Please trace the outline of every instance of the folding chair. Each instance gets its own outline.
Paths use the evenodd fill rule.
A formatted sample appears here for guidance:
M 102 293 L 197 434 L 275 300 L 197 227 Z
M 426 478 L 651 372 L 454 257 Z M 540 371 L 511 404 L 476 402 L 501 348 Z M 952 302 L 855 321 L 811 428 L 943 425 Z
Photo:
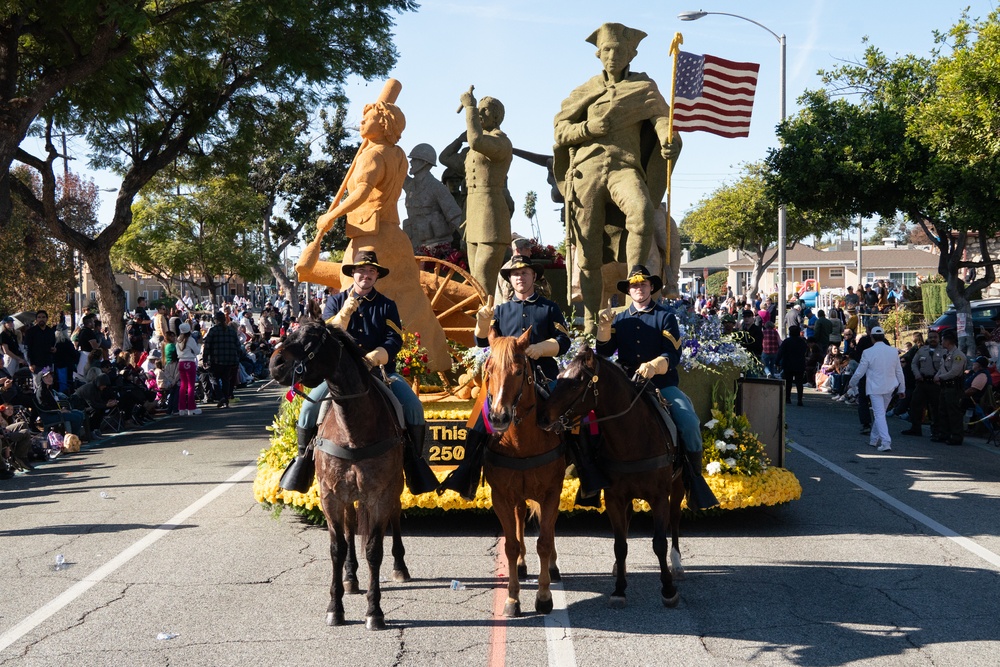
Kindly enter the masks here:
M 987 438 L 987 444 L 992 444 L 1000 448 L 1000 419 L 996 413 L 996 405 L 992 386 L 987 385 L 978 403 L 973 406 L 973 421 L 977 422 L 976 425 Z

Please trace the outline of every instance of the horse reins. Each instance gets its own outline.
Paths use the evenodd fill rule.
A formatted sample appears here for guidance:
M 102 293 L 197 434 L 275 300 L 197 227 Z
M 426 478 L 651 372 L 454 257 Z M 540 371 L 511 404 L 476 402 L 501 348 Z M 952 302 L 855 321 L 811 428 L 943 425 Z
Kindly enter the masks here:
M 324 378 L 329 394 L 318 401 L 313 399 L 299 388 L 295 377 L 304 375 L 306 371 L 306 364 L 314 358 L 330 335 L 325 325 L 322 328 L 322 338 L 317 344 L 304 348 L 314 347 L 304 359 L 296 359 L 293 368 L 291 382 L 293 393 L 314 404 L 330 401 L 347 400 L 357 398 L 367 395 L 371 389 L 370 384 L 364 391 L 346 395 L 336 395 L 328 379 Z
M 559 418 L 557 423 L 561 424 L 564 430 L 568 430 L 579 424 L 582 418 L 570 419 L 569 415 L 574 408 L 586 398 L 588 391 L 592 391 L 595 398 L 600 394 L 596 385 L 599 380 L 599 370 L 600 362 L 595 358 L 595 370 L 592 372 L 584 366 L 580 367 L 590 375 L 590 379 L 579 396 L 573 400 L 564 412 Z M 651 379 L 647 379 L 638 389 L 636 395 L 630 403 L 627 408 L 617 413 L 603 416 L 588 422 L 588 425 L 595 424 L 624 416 L 632 410 L 642 396 Z

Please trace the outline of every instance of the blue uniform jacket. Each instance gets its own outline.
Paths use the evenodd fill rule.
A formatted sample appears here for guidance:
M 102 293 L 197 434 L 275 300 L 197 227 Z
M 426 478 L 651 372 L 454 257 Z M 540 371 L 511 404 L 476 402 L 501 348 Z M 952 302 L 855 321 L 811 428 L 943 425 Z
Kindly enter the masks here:
M 565 319 L 557 304 L 535 293 L 526 300 L 520 301 L 515 298 L 496 307 L 492 327 L 496 336 L 519 336 L 531 326 L 530 343 L 534 344 L 549 339 L 555 339 L 559 345 L 559 355 L 565 354 L 571 345 Z M 549 380 L 554 380 L 558 374 L 558 365 L 553 357 L 543 357 L 537 361 L 538 368 Z M 488 339 L 477 338 L 476 342 L 479 347 L 488 347 Z
M 666 374 L 653 376 L 652 382 L 658 389 L 678 385 L 678 367 L 681 354 L 681 341 L 676 317 L 659 304 L 654 304 L 652 308 L 646 311 L 637 311 L 634 304 L 616 316 L 613 322 L 611 337 L 607 342 L 597 342 L 597 353 L 610 358 L 617 350 L 618 362 L 630 375 L 634 374 L 640 364 L 658 356 L 666 357 L 670 366 Z
M 374 289 L 363 297 L 359 297 L 360 305 L 349 321 L 347 330 L 355 339 L 365 354 L 381 346 L 388 352 L 389 360 L 384 366 L 387 373 L 396 373 L 396 358 L 403 345 L 401 322 L 395 302 Z M 332 304 L 334 315 L 341 310 L 348 295 L 346 291 L 332 297 Z

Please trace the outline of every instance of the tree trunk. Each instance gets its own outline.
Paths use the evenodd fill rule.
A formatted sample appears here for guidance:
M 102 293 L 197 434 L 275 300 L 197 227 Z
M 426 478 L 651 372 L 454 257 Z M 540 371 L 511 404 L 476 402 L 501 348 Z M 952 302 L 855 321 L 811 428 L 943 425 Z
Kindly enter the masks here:
M 285 295 L 293 295 L 295 292 L 295 288 L 289 277 L 285 273 L 280 265 L 272 262 L 269 266 L 270 271 L 275 278 L 278 285 L 283 291 Z
M 125 304 L 124 291 L 116 281 L 108 254 L 91 248 L 89 252 L 84 252 L 84 256 L 91 274 L 97 286 L 98 303 L 103 317 L 107 319 L 101 321 L 108 326 L 113 346 L 123 347 L 124 337 L 124 326 Z

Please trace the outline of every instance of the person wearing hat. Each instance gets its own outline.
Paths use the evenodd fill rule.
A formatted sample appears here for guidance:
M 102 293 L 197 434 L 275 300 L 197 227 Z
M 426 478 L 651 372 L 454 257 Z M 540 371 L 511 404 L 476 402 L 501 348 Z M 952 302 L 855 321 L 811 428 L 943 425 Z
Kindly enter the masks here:
M 934 380 L 941 365 L 946 352 L 941 346 L 938 332 L 931 330 L 927 335 L 925 343 L 921 345 L 913 356 L 909 365 L 914 379 L 914 385 L 908 412 L 911 424 L 910 428 L 901 432 L 906 435 L 923 436 L 922 428 L 925 413 L 929 412 L 932 435 L 937 437 L 939 433 L 940 421 L 938 410 L 940 387 Z
M 886 342 L 884 330 L 879 326 L 874 326 L 869 333 L 873 344 L 862 352 L 860 363 L 851 378 L 848 390 L 850 394 L 856 394 L 861 380 L 865 379 L 865 391 L 870 401 L 873 415 L 873 427 L 869 436 L 869 444 L 882 452 L 891 451 L 891 439 L 886 420 L 886 409 L 894 393 L 898 392 L 900 399 L 905 395 L 905 381 L 897 349 Z
M 597 353 L 609 357 L 617 352 L 617 361 L 629 375 L 635 374 L 651 382 L 667 402 L 678 432 L 685 455 L 685 480 L 689 490 L 688 505 L 691 509 L 707 509 L 719 503 L 702 476 L 703 447 L 700 421 L 689 398 L 679 388 L 678 366 L 681 358 L 681 342 L 678 324 L 675 315 L 652 298 L 662 287 L 660 276 L 652 275 L 644 265 L 634 265 L 626 279 L 617 283 L 618 290 L 631 298 L 631 305 L 615 316 L 610 307 L 599 314 L 597 337 Z
M 931 438 L 931 442 L 941 442 L 951 445 L 961 445 L 963 438 L 963 417 L 962 400 L 964 393 L 963 378 L 967 364 L 967 357 L 958 347 L 958 336 L 955 330 L 947 330 L 942 335 L 942 344 L 945 350 L 940 367 L 933 378 L 939 388 L 938 409 L 940 427 L 937 435 Z
M 415 496 L 435 489 L 439 483 L 422 456 L 426 429 L 423 406 L 403 377 L 396 372 L 396 358 L 403 345 L 402 328 L 396 303 L 375 289 L 377 281 L 389 274 L 389 269 L 380 265 L 375 251 L 361 250 L 355 254 L 353 263 L 345 263 L 342 268 L 343 275 L 353 278 L 352 287 L 335 295 L 333 300 L 337 313 L 327 322 L 348 332 L 358 344 L 373 369 L 373 374 L 379 378 L 381 368 L 389 379 L 389 388 L 402 406 L 406 432 L 403 462 L 406 484 Z M 297 425 L 298 455 L 286 469 L 279 483 L 280 488 L 304 493 L 310 488 L 316 470 L 310 445 L 318 430 L 317 423 L 321 401 L 329 394 L 329 387 L 324 383 L 310 391 L 311 402 L 303 402 Z
M 595 332 L 603 287 L 602 269 L 607 237 L 613 249 L 625 248 L 625 256 L 615 258 L 633 267 L 648 260 L 654 237 L 654 209 L 660 202 L 665 189 L 667 160 L 676 160 L 681 148 L 680 136 L 669 131 L 669 105 L 651 79 L 644 74 L 629 69 L 645 33 L 618 23 L 604 23 L 585 40 L 595 46 L 604 70 L 571 92 L 554 119 L 555 141 L 553 170 L 560 191 L 565 198 L 568 229 L 573 230 L 585 313 L 585 331 Z
M 176 344 L 178 360 L 178 374 L 177 411 L 180 416 L 192 416 L 201 414 L 201 410 L 196 405 L 196 382 L 198 359 L 201 350 L 201 346 L 193 335 L 191 324 L 183 321 L 179 326 L 179 334 Z
M 415 145 L 409 155 L 410 162 L 409 173 L 403 184 L 407 217 L 402 224 L 402 229 L 410 239 L 414 249 L 450 243 L 455 231 L 459 230 L 463 215 L 462 211 L 446 186 L 431 174 L 431 169 L 437 162 L 435 149 L 430 145 L 425 143 Z
M 511 284 L 513 291 L 512 300 L 494 307 L 492 296 L 488 298 L 487 304 L 480 308 L 476 315 L 475 336 L 477 345 L 482 348 L 488 347 L 491 332 L 496 336 L 519 336 L 530 328 L 530 343 L 524 353 L 535 362 L 536 388 L 544 393 L 551 386 L 559 372 L 555 357 L 568 351 L 570 343 L 566 321 L 557 304 L 539 295 L 535 289 L 535 281 L 543 275 L 543 269 L 531 262 L 529 258 L 517 255 L 501 270 L 501 276 Z M 473 428 L 467 431 L 465 457 L 458 466 L 442 483 L 438 490 L 452 489 L 468 499 L 474 498 L 479 481 L 483 454 L 489 436 L 481 415 Z
M 0 351 L 3 355 L 4 370 L 12 377 L 19 367 L 26 364 L 25 360 L 20 348 L 20 342 L 14 326 L 14 321 L 13 317 L 7 316 L 3 320 L 0 332 Z
M 35 383 L 35 396 L 38 409 L 44 412 L 61 412 L 60 417 L 71 432 L 79 436 L 83 440 L 90 440 L 92 435 L 84 412 L 70 407 L 68 397 L 58 392 L 54 387 L 55 377 L 53 369 L 49 366 L 38 370 L 39 381 Z

